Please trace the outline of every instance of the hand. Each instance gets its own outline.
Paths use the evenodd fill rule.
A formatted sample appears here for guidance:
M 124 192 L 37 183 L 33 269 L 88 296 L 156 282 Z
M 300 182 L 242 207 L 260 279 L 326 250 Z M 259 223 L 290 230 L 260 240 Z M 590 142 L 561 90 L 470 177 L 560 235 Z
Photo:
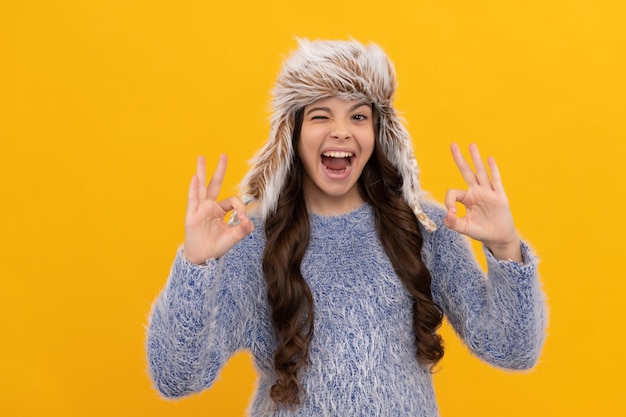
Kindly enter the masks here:
M 453 143 L 450 148 L 455 162 L 468 187 L 467 190 L 449 189 L 444 200 L 448 211 L 443 223 L 451 229 L 484 243 L 497 259 L 510 259 L 522 263 L 522 257 L 519 236 L 515 228 L 507 197 L 502 184 L 500 174 L 494 159 L 490 157 L 487 161 L 491 174 L 491 178 L 482 160 L 477 146 L 473 144 L 469 146 L 470 153 L 475 169 L 475 173 L 464 158 L 457 144 Z M 456 202 L 463 204 L 466 209 L 466 215 L 460 219 L 457 215 Z
M 237 197 L 231 197 L 218 202 L 216 200 L 220 191 L 227 164 L 227 155 L 221 155 L 218 165 L 207 187 L 206 185 L 206 166 L 204 157 L 198 157 L 197 164 L 197 171 L 190 183 L 188 195 L 188 203 L 185 224 L 185 239 L 183 247 L 183 252 L 186 259 L 195 264 L 202 264 L 208 259 L 222 256 L 238 242 L 254 230 L 254 223 L 247 217 L 246 205 Z M 237 210 L 237 224 L 233 225 L 227 224 L 223 219 L 230 210 Z

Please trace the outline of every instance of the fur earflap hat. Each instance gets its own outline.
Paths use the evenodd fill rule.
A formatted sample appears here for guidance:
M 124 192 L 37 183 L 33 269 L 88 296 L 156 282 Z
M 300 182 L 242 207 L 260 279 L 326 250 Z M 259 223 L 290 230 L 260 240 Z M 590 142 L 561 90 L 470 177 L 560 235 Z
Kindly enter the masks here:
M 263 220 L 276 209 L 278 199 L 287 177 L 290 173 L 295 150 L 292 141 L 296 111 L 321 99 L 333 97 L 349 100 L 366 100 L 374 105 L 379 115 L 378 139 L 385 155 L 398 170 L 403 179 L 402 193 L 404 198 L 427 231 L 435 231 L 436 225 L 421 209 L 419 201 L 420 192 L 418 167 L 415 158 L 411 139 L 393 106 L 393 101 L 397 83 L 393 65 L 381 48 L 374 44 L 366 46 L 356 41 L 313 41 L 298 39 L 299 48 L 288 57 L 284 63 L 273 91 L 271 126 L 269 140 L 251 161 L 251 168 L 242 181 L 241 188 L 244 193 L 242 199 L 245 204 L 255 202 L 257 213 Z

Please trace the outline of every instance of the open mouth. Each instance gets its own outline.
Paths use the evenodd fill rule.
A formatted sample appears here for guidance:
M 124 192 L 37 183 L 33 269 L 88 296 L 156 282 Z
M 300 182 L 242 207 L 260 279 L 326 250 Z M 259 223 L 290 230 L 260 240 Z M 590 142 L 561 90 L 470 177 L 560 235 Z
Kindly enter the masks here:
M 339 173 L 344 171 L 351 166 L 355 155 L 351 152 L 335 151 L 323 152 L 321 156 L 321 161 L 325 168 L 335 173 Z

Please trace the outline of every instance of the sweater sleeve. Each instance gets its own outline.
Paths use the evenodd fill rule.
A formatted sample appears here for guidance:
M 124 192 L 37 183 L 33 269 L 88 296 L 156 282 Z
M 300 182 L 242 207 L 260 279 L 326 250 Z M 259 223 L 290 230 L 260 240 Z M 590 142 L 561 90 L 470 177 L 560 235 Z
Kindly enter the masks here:
M 438 212 L 433 217 L 437 218 L 438 230 L 429 237 L 429 268 L 432 278 L 433 299 L 441 308 L 455 330 L 474 354 L 496 366 L 509 369 L 529 369 L 537 363 L 544 342 L 546 330 L 546 301 L 539 281 L 537 269 L 538 259 L 528 245 L 523 242 L 521 247 L 524 263 L 498 260 L 484 247 L 488 270 L 487 277 L 476 260 L 467 238 L 447 228 L 442 222 L 443 214 Z
M 247 315 L 240 311 L 240 303 L 229 286 L 224 285 L 225 278 L 220 273 L 221 261 L 210 259 L 203 265 L 195 265 L 186 260 L 179 248 L 166 285 L 153 305 L 148 325 L 147 342 L 147 352 L 150 374 L 158 391 L 164 396 L 170 398 L 180 397 L 210 387 L 223 365 L 234 352 L 246 345 L 245 336 L 251 332 L 244 329 L 247 325 Z

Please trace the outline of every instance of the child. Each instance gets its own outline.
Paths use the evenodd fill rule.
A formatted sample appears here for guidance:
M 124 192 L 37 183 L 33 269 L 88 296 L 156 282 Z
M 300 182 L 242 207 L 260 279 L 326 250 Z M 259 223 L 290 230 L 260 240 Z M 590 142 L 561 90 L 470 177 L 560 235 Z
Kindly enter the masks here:
M 444 314 L 472 352 L 495 366 L 512 369 L 528 369 L 536 363 L 543 344 L 546 323 L 545 304 L 537 275 L 537 258 L 517 234 L 496 164 L 490 157 L 486 168 L 476 146 L 469 146 L 474 171 L 454 144 L 451 153 L 469 188 L 446 193 L 445 209 L 420 197 L 418 170 L 410 139 L 392 104 L 396 86 L 394 68 L 380 47 L 349 41 L 300 41 L 298 50 L 286 60 L 274 90 L 270 137 L 243 181 L 244 196 L 216 201 L 227 166 L 224 155 L 207 187 L 204 158 L 200 158 L 189 189 L 185 241 L 176 256 L 167 284 L 153 307 L 148 330 L 147 349 L 151 374 L 158 390 L 166 397 L 178 397 L 210 387 L 226 360 L 241 348 L 251 351 L 259 380 L 249 411 L 252 416 L 438 416 L 431 371 L 443 354 L 442 338 L 436 333 Z M 482 273 L 463 234 L 482 242 L 488 266 L 488 277 Z M 457 201 L 466 207 L 466 215 L 460 219 L 456 214 Z M 232 222 L 224 222 L 225 215 L 232 211 Z

